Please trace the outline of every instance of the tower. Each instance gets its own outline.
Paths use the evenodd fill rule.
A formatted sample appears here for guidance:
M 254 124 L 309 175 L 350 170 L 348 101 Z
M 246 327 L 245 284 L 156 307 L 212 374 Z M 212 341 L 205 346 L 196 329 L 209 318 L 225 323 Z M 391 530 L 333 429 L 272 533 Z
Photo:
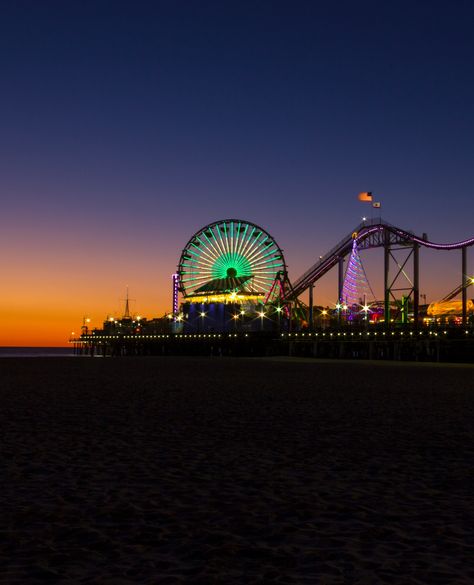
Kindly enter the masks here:
M 128 285 L 126 289 L 125 309 L 122 319 L 131 319 L 130 309 L 129 306 L 129 292 Z

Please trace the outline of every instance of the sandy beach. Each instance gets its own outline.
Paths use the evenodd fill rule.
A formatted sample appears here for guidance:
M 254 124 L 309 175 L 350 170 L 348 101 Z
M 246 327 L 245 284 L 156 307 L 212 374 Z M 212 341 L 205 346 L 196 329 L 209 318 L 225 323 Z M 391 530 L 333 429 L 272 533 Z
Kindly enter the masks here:
M 0 361 L 2 458 L 0 582 L 7 584 L 59 583 L 64 584 L 284 584 L 474 584 L 474 367 L 449 365 L 325 362 L 284 359 L 169 358 L 5 358 Z

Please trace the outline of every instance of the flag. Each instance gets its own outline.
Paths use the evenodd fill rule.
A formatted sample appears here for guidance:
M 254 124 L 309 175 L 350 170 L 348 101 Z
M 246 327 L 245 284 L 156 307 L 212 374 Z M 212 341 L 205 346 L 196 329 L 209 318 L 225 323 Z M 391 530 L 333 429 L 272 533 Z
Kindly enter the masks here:
M 381 203 L 379 202 L 374 202 L 372 205 L 373 208 L 381 208 Z
M 371 202 L 372 200 L 372 193 L 370 192 L 360 192 L 358 196 L 359 201 L 367 202 Z

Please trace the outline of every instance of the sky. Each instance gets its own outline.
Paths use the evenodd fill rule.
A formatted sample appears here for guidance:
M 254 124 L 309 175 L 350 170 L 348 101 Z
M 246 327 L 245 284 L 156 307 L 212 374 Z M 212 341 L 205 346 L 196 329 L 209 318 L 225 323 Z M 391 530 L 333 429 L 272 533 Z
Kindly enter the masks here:
M 291 280 L 298 277 L 372 211 L 356 199 L 359 191 L 372 191 L 386 221 L 442 243 L 474 236 L 472 186 L 474 182 L 474 4 L 469 1 L 352 2 L 206 1 L 143 2 L 18 0 L 0 5 L 0 265 L 2 270 L 0 346 L 62 346 L 87 316 L 97 328 L 108 315 L 121 315 L 127 285 L 133 312 L 152 318 L 171 310 L 171 278 L 188 238 L 209 223 L 228 218 L 248 220 L 266 228 L 284 251 Z M 420 291 L 435 301 L 461 282 L 460 253 L 421 251 Z M 362 254 L 373 289 L 381 291 L 383 273 L 379 250 Z M 323 305 L 335 302 L 337 274 L 331 272 L 315 288 L 315 302 Z M 468 270 L 474 274 L 474 250 L 468 251 Z

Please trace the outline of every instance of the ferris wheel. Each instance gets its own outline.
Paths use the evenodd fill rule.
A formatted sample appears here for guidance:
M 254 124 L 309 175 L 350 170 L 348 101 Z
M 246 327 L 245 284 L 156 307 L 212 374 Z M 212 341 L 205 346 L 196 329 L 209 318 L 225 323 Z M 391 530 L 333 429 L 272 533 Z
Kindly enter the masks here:
M 193 235 L 186 245 L 181 255 L 178 270 L 180 289 L 185 297 L 209 293 L 226 293 L 238 291 L 245 293 L 266 295 L 270 290 L 279 271 L 285 271 L 286 267 L 282 251 L 270 234 L 256 224 L 238 219 L 226 219 L 209 224 Z

